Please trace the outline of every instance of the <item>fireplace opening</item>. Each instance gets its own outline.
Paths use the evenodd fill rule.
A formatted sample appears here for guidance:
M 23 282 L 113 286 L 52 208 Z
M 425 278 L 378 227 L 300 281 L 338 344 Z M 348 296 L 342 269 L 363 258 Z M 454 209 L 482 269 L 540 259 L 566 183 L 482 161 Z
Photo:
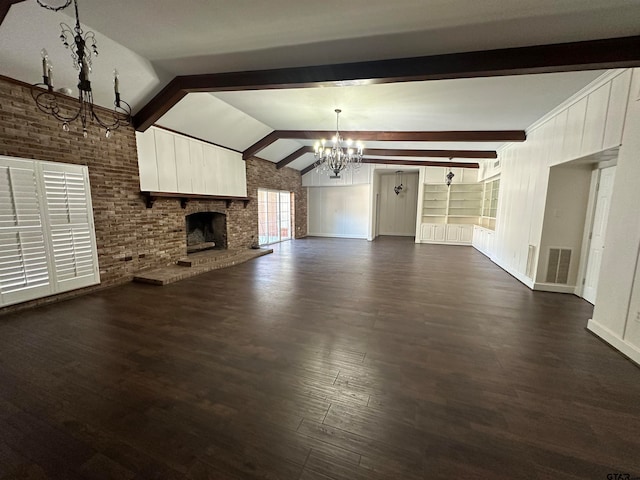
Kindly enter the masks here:
M 218 212 L 200 212 L 191 214 L 186 216 L 187 248 L 187 254 L 210 249 L 227 249 L 227 238 L 226 215 Z

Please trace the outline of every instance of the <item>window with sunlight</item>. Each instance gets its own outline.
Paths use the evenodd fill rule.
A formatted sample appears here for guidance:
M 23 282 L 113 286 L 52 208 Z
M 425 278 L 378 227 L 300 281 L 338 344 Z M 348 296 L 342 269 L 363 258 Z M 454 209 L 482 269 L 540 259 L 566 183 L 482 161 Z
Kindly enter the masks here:
M 294 213 L 294 196 L 293 192 L 263 189 L 258 189 L 258 196 L 259 245 L 265 245 L 275 243 L 293 238 Z

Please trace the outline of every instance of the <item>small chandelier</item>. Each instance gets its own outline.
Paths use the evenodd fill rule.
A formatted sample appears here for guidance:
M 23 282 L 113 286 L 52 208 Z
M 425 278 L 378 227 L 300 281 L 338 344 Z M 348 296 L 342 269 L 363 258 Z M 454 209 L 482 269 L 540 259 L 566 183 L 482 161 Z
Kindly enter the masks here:
M 113 82 L 115 98 L 113 111 L 111 110 L 107 119 L 101 118 L 95 110 L 92 91 L 89 76 L 92 64 L 92 57 L 98 55 L 95 33 L 91 31 L 85 33 L 80 26 L 78 11 L 77 0 L 55 0 L 52 5 L 41 0 L 36 0 L 40 6 L 53 11 L 59 11 L 74 3 L 76 23 L 73 29 L 64 23 L 60 23 L 61 29 L 60 38 L 64 46 L 71 51 L 71 55 L 75 69 L 79 71 L 78 95 L 79 105 L 77 110 L 68 115 L 61 113 L 68 111 L 68 107 L 62 107 L 58 104 L 57 97 L 54 93 L 52 74 L 53 66 L 49 60 L 47 50 L 42 50 L 42 61 L 43 83 L 35 84 L 31 91 L 32 96 L 40 110 L 53 116 L 62 123 L 62 129 L 67 133 L 70 129 L 70 124 L 80 118 L 84 138 L 88 136 L 87 123 L 93 121 L 105 129 L 105 138 L 110 138 L 113 130 L 131 123 L 131 107 L 125 101 L 121 100 L 119 90 L 119 74 L 115 69 Z
M 360 167 L 362 161 L 363 151 L 363 145 L 360 141 L 355 143 L 355 149 L 350 146 L 354 143 L 350 138 L 345 142 L 347 146 L 346 151 L 342 145 L 343 139 L 340 134 L 339 129 L 339 119 L 340 109 L 336 109 L 336 133 L 332 140 L 334 145 L 331 148 L 325 147 L 326 141 L 323 139 L 315 144 L 315 156 L 316 160 L 315 165 L 316 170 L 320 172 L 334 172 L 329 178 L 335 179 L 340 178 L 339 173 L 349 167 L 356 169 Z
M 455 175 L 452 171 L 450 166 L 449 169 L 449 170 L 446 176 L 445 175 L 446 180 L 446 184 L 448 187 L 450 186 Z M 452 161 L 452 157 L 448 160 Z
M 402 182 L 403 178 L 403 171 L 398 170 L 400 171 L 396 171 L 395 176 L 395 182 L 394 191 L 396 195 L 399 195 L 402 191 L 404 187 Z

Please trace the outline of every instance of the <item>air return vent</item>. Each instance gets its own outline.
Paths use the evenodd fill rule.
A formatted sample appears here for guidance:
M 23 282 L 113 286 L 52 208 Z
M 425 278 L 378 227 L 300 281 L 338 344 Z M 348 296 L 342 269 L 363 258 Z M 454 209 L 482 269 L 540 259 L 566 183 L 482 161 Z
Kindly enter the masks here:
M 549 250 L 546 283 L 567 284 L 572 251 L 571 249 L 555 248 L 550 248 Z

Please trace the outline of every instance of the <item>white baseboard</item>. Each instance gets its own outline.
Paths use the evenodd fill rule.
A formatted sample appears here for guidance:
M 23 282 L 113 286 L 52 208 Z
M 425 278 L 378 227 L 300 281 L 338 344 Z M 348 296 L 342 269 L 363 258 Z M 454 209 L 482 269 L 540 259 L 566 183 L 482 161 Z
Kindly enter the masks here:
M 489 257 L 493 262 L 509 274 L 515 278 L 529 288 L 533 290 L 534 285 L 534 281 L 523 274 L 519 272 L 515 271 L 508 267 L 502 265 L 497 261 L 493 258 Z
M 575 294 L 576 285 L 563 285 L 548 283 L 535 283 L 533 289 L 537 291 L 542 291 L 558 293 L 564 293 Z
M 628 343 L 607 328 L 590 318 L 587 325 L 587 329 L 608 343 L 613 347 L 618 350 L 634 362 L 640 365 L 640 349 Z
M 308 233 L 307 236 L 317 237 L 338 238 L 362 239 L 368 240 L 366 239 L 368 239 L 366 234 L 362 235 L 341 234 L 327 233 Z
M 417 240 L 416 243 L 427 244 L 447 245 L 458 246 L 472 246 L 472 244 L 470 243 L 455 242 L 439 241 Z

